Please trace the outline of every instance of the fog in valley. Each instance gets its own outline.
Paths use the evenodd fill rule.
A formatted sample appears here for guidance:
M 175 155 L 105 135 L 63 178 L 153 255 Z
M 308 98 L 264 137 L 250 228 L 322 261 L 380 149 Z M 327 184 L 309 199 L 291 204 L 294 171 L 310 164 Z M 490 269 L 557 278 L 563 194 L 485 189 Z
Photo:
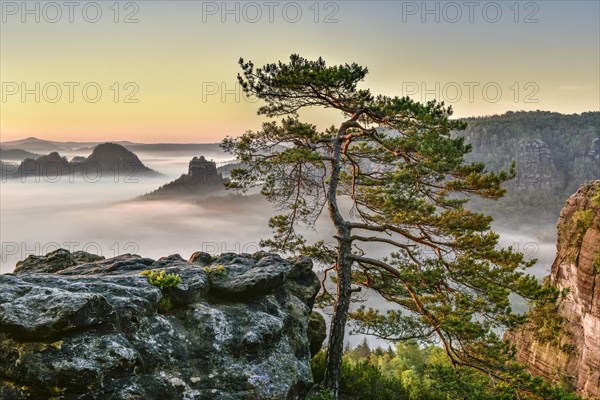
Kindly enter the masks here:
M 43 255 L 60 247 L 73 251 L 82 250 L 102 255 L 107 258 L 126 253 L 133 253 L 155 259 L 177 253 L 187 259 L 194 251 L 204 251 L 214 255 L 225 252 L 252 253 L 259 250 L 259 241 L 271 234 L 267 224 L 269 217 L 276 212 L 268 202 L 258 194 L 244 195 L 230 191 L 222 196 L 208 197 L 193 201 L 163 200 L 135 201 L 136 197 L 152 191 L 187 172 L 190 155 L 186 153 L 144 152 L 136 152 L 143 164 L 163 174 L 159 176 L 126 178 L 117 174 L 100 178 L 94 177 L 85 179 L 80 176 L 53 178 L 6 179 L 2 183 L 0 193 L 1 199 L 2 274 L 13 271 L 16 263 L 31 254 Z M 523 252 L 527 259 L 537 258 L 539 263 L 529 271 L 540 279 L 548 275 L 555 253 L 555 226 L 536 227 L 535 232 L 516 226 L 505 226 L 497 222 L 494 227 L 501 235 L 501 244 Z M 323 215 L 315 230 L 305 232 L 308 239 L 332 241 L 333 230 L 328 223 L 327 216 Z M 354 307 L 365 305 L 385 309 L 391 306 L 377 296 L 362 293 L 358 296 L 368 301 L 355 303 Z M 220 152 L 202 154 L 208 159 L 214 160 L 219 165 L 224 165 L 231 159 L 230 155 Z M 362 340 L 363 335 L 348 335 L 348 341 L 353 347 Z M 387 342 L 369 337 L 369 344 L 387 346 Z M 87 151 L 67 153 L 68 158 L 89 155 Z M 516 300 L 515 308 L 520 311 L 525 310 L 525 304 Z M 370 250 L 378 256 L 387 255 L 375 248 Z
M 116 174 L 98 179 L 94 176 L 85 179 L 81 176 L 43 177 L 27 177 L 24 182 L 20 179 L 4 179 L 0 192 L 1 199 L 2 273 L 11 272 L 17 262 L 30 254 L 44 254 L 61 246 L 72 251 L 83 250 L 109 257 L 125 253 L 134 253 L 153 258 L 179 253 L 186 258 L 195 251 L 202 250 L 213 253 L 232 251 L 257 251 L 256 242 L 266 223 L 264 217 L 249 205 L 244 207 L 221 205 L 213 200 L 205 204 L 173 201 L 130 201 L 137 197 L 153 190 L 187 172 L 190 157 L 177 155 L 166 156 L 148 153 L 138 153 L 142 163 L 164 175 L 155 177 L 120 176 Z M 218 163 L 226 159 L 225 154 L 205 155 Z M 245 229 L 239 229 L 241 223 Z

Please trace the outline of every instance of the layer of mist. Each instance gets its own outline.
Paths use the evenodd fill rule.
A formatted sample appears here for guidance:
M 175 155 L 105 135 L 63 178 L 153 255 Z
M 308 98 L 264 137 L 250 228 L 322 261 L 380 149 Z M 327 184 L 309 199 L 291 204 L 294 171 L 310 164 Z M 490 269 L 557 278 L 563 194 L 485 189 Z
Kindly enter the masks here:
M 134 183 L 125 183 L 113 176 L 103 178 L 95 183 L 79 178 L 72 180 L 66 177 L 53 181 L 28 179 L 26 183 L 16 180 L 2 181 L 0 193 L 1 213 L 0 235 L 2 243 L 0 273 L 12 272 L 16 263 L 31 254 L 42 255 L 61 247 L 74 251 L 83 250 L 109 257 L 127 253 L 134 253 L 154 259 L 176 253 L 187 259 L 194 251 L 205 251 L 215 255 L 225 252 L 252 253 L 259 250 L 259 239 L 269 237 L 271 232 L 267 225 L 269 217 L 276 212 L 260 195 L 242 195 L 231 192 L 223 197 L 210 197 L 193 202 L 173 200 L 133 201 L 136 197 L 151 191 L 186 172 L 190 159 L 188 155 L 145 152 L 141 151 L 136 153 L 145 165 L 164 174 L 158 177 L 141 177 Z M 539 262 L 529 271 L 541 280 L 548 275 L 555 253 L 555 226 L 536 227 L 535 231 L 513 226 L 494 225 L 494 229 L 501 234 L 501 245 L 523 252 L 528 259 L 537 258 Z M 324 215 L 314 230 L 306 232 L 307 239 L 332 241 L 333 232 Z M 365 302 L 356 304 L 388 309 L 392 306 L 376 295 L 362 293 Z M 220 165 L 231 158 L 225 154 L 217 152 L 205 156 Z M 362 341 L 363 335 L 349 335 L 347 340 L 352 347 Z M 385 341 L 369 337 L 369 344 L 388 346 Z M 525 310 L 525 304 L 515 301 L 517 311 Z M 374 247 L 369 250 L 380 256 L 386 255 Z M 88 155 L 87 151 L 68 156 Z

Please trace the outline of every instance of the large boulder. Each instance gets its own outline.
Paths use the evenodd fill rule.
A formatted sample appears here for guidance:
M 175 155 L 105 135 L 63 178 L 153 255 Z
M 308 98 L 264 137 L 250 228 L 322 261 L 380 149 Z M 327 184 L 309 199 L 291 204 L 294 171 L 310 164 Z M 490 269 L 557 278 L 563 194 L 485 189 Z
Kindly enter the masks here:
M 212 399 L 300 399 L 312 386 L 311 355 L 324 341 L 324 325 L 312 311 L 318 281 L 307 258 L 286 260 L 274 254 L 262 253 L 251 255 L 224 254 L 214 259 L 200 252 L 188 262 L 177 254 L 155 260 L 129 254 L 109 259 L 91 260 L 92 255 L 74 254 L 62 249 L 42 257 L 31 257 L 20 263 L 15 273 L 0 275 L 0 399 Z M 160 288 L 149 283 L 149 278 L 140 274 L 148 270 L 178 275 L 181 280 L 176 286 Z

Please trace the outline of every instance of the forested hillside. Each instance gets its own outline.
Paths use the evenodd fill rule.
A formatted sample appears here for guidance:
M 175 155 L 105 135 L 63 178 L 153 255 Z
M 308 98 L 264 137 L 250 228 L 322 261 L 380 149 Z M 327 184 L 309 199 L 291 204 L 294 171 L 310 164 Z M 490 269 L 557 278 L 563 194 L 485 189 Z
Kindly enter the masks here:
M 470 161 L 483 161 L 491 171 L 508 170 L 514 160 L 516 164 L 516 178 L 504 186 L 508 189 L 507 196 L 497 202 L 485 202 L 486 211 L 491 212 L 501 222 L 537 223 L 542 222 L 555 223 L 560 209 L 566 200 L 581 184 L 600 178 L 600 113 L 596 112 L 568 115 L 552 112 L 537 111 L 533 112 L 510 112 L 500 115 L 467 119 L 468 125 L 467 129 L 460 133 L 473 147 L 472 153 L 467 156 Z M 473 206 L 477 208 L 482 206 L 482 202 L 474 202 Z

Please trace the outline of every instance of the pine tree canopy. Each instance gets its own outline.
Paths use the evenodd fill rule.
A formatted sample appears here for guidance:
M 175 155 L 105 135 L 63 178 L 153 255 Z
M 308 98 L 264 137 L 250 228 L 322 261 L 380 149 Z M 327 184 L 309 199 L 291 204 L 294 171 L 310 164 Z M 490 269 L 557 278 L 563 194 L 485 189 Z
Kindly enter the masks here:
M 245 94 L 264 101 L 257 113 L 281 120 L 265 122 L 261 130 L 223 141 L 223 147 L 240 159 L 242 167 L 233 171 L 231 187 L 243 188 L 260 185 L 263 193 L 282 213 L 269 221 L 275 235 L 262 243 L 276 251 L 307 254 L 321 261 L 338 285 L 337 294 L 328 294 L 324 285 L 323 298 L 333 299 L 336 314 L 344 311 L 339 302 L 365 286 L 396 306 L 386 314 L 374 309 L 361 308 L 351 313 L 356 331 L 394 340 L 415 339 L 423 343 L 439 343 L 454 366 L 469 366 L 509 382 L 517 368 L 511 361 L 511 349 L 501 338 L 503 331 L 524 322 L 525 316 L 512 312 L 510 299 L 514 296 L 529 300 L 554 297 L 524 271 L 536 261 L 525 259 L 521 253 L 498 247 L 498 234 L 490 230 L 491 217 L 467 209 L 469 198 L 499 199 L 504 193 L 501 184 L 514 176 L 514 169 L 497 173 L 486 171 L 483 163 L 465 163 L 464 156 L 471 150 L 460 135 L 452 134 L 465 129 L 465 122 L 451 118 L 453 109 L 435 101 L 423 104 L 404 97 L 373 95 L 370 90 L 358 88 L 369 71 L 356 64 L 329 66 L 320 58 L 314 62 L 292 54 L 288 63 L 279 62 L 256 68 L 252 62 L 239 61 L 242 71 L 238 78 Z M 299 111 L 313 107 L 338 111 L 340 117 L 330 129 L 320 130 L 314 125 L 300 120 Z M 314 228 L 317 220 L 326 211 L 337 232 L 330 241 L 308 243 L 298 228 Z M 352 285 L 344 286 L 346 274 Z

